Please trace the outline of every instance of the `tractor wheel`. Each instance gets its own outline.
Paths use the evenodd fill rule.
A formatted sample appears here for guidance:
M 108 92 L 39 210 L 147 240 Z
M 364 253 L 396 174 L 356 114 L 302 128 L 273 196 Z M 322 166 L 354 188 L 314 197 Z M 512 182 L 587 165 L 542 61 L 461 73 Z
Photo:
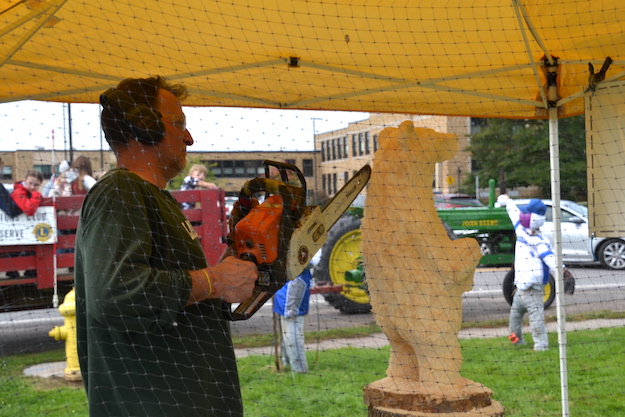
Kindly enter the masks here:
M 514 269 L 511 269 L 506 275 L 504 279 L 502 287 L 504 296 L 508 304 L 512 306 L 513 297 L 516 290 L 516 286 L 514 283 Z M 544 296 L 544 309 L 548 309 L 551 305 L 555 299 L 555 279 L 550 275 L 549 281 L 544 288 L 545 295 Z
M 335 285 L 344 285 L 343 290 L 339 293 L 330 293 L 324 294 L 324 298 L 330 305 L 344 313 L 353 314 L 367 313 L 371 311 L 370 299 L 364 281 L 360 283 L 353 283 L 345 279 L 345 272 L 350 270 L 357 269 L 361 260 L 361 233 L 360 228 L 361 222 L 360 218 L 350 215 L 343 215 L 329 231 L 327 241 L 323 246 L 320 260 L 313 270 L 313 275 L 317 283 L 331 283 Z

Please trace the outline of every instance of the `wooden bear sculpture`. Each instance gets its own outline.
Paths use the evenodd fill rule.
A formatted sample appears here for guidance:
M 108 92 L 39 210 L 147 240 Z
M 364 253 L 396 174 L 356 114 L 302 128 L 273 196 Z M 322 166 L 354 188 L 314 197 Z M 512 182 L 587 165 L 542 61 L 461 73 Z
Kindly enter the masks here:
M 390 341 L 391 351 L 386 378 L 371 384 L 365 389 L 365 402 L 371 407 L 393 407 L 420 412 L 460 412 L 487 407 L 486 415 L 500 415 L 504 408 L 491 409 L 491 391 L 482 385 L 461 377 L 462 356 L 458 339 L 462 316 L 462 294 L 472 288 L 474 271 L 481 257 L 477 241 L 473 239 L 450 240 L 436 212 L 432 192 L 435 164 L 451 158 L 457 150 L 458 143 L 456 135 L 438 133 L 430 129 L 414 128 L 413 122 L 405 121 L 397 128 L 386 128 L 378 135 L 379 148 L 375 155 L 372 174 L 368 187 L 362 227 L 362 251 L 371 303 L 376 320 Z

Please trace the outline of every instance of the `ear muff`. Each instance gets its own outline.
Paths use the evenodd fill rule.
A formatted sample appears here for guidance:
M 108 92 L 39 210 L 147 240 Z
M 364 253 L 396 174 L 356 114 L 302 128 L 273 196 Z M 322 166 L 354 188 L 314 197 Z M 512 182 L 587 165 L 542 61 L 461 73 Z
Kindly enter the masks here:
M 160 113 L 147 105 L 142 103 L 137 104 L 129 95 L 122 91 L 112 88 L 110 88 L 100 95 L 100 102 L 103 107 L 122 114 L 124 123 L 126 124 L 139 141 L 145 144 L 152 145 L 159 143 L 163 138 L 165 134 L 165 128 Z
M 519 221 L 523 227 L 528 228 L 530 227 L 531 213 L 520 212 Z

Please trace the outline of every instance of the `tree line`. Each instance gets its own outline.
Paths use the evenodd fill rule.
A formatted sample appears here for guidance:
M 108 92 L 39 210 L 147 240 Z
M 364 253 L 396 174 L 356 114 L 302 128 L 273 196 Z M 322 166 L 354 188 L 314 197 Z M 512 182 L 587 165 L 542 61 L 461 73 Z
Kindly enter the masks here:
M 471 190 L 475 183 L 475 175 L 486 181 L 491 178 L 495 179 L 500 190 L 504 192 L 509 189 L 526 186 L 536 186 L 540 188 L 542 195 L 536 197 L 549 198 L 551 194 L 549 139 L 548 120 L 479 119 L 474 119 L 474 123 L 479 126 L 479 131 L 473 135 L 467 150 L 471 152 L 474 165 L 473 171 L 463 184 L 465 190 Z M 584 116 L 575 116 L 559 120 L 559 139 L 561 198 L 576 201 L 587 201 L 586 148 Z

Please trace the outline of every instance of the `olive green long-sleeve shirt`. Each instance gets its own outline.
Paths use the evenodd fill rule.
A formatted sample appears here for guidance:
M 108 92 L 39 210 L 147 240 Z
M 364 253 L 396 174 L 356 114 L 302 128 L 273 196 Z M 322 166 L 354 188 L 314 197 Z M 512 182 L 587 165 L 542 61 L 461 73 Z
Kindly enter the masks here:
M 198 239 L 174 198 L 167 192 L 143 180 L 127 170 L 116 169 L 106 175 L 91 190 L 84 201 L 77 233 L 75 277 L 78 348 L 82 375 L 89 402 L 90 416 L 242 416 L 242 407 L 238 377 L 228 321 L 223 320 L 220 302 L 208 301 L 185 307 L 191 291 L 191 279 L 187 271 L 207 267 L 206 258 Z

